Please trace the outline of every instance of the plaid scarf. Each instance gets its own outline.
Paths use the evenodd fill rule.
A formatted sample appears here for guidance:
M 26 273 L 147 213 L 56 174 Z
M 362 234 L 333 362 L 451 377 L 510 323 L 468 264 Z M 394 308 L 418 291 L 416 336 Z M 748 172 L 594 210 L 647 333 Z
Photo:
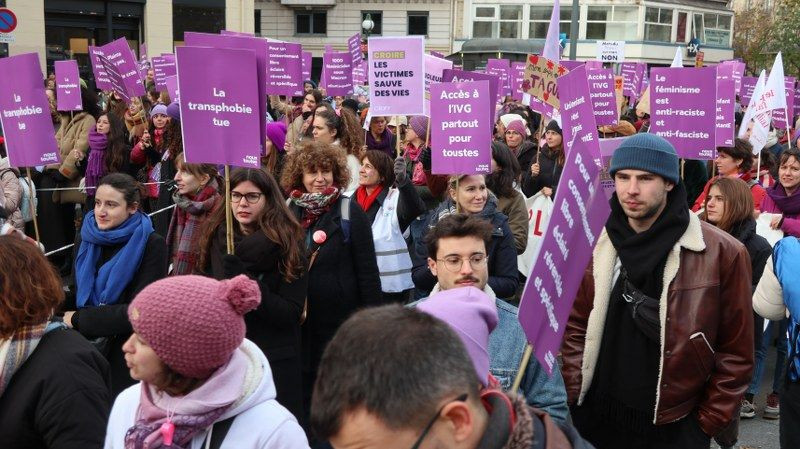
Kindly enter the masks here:
M 35 325 L 29 325 L 17 330 L 10 339 L 0 340 L 0 396 L 1 398 L 16 371 L 20 368 L 34 351 L 38 345 L 45 332 L 48 322 Z
M 173 195 L 173 200 L 176 205 L 167 235 L 167 244 L 171 249 L 171 258 L 173 265 L 172 275 L 185 275 L 192 274 L 198 259 L 199 253 L 198 245 L 201 226 L 205 220 L 219 202 L 220 197 L 217 181 L 213 179 L 192 198 L 182 195 L 176 191 Z
M 321 216 L 330 210 L 331 206 L 338 200 L 341 192 L 339 188 L 333 186 L 326 188 L 323 192 L 315 193 L 304 192 L 299 189 L 292 190 L 289 195 L 291 202 L 295 204 L 303 209 L 303 214 L 301 218 L 301 224 L 304 229 L 309 229 L 317 220 Z

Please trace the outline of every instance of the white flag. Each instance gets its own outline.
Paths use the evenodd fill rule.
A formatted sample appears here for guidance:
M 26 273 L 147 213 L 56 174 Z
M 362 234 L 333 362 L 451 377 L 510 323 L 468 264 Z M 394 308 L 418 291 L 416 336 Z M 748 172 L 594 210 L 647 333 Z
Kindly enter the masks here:
M 751 97 L 740 127 L 738 135 L 739 138 L 744 138 L 751 120 L 758 113 L 757 108 L 763 95 L 766 76 L 765 71 L 762 70 L 754 89 L 752 97 Z
M 551 15 L 551 19 L 549 24 L 545 42 L 542 52 L 542 56 L 555 62 L 559 62 L 561 53 L 560 42 L 560 5 L 559 0 L 555 0 Z
M 783 109 L 787 109 L 784 72 L 781 53 L 779 52 L 776 57 L 771 71 L 767 80 L 764 92 L 763 92 L 765 104 L 767 110 Z
M 670 67 L 673 68 L 682 68 L 683 66 L 682 49 L 682 47 L 677 47 L 676 49 L 676 53 Z

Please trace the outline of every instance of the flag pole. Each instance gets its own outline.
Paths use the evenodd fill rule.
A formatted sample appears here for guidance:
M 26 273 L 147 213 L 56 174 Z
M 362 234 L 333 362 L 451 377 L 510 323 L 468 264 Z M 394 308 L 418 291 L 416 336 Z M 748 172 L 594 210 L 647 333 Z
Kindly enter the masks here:
M 233 239 L 233 226 L 231 212 L 232 212 L 231 199 L 230 176 L 230 168 L 228 164 L 225 164 L 224 168 L 225 176 L 225 205 L 226 213 L 225 211 L 226 221 L 226 244 L 227 254 L 234 254 Z M 246 200 L 243 197 L 242 200 Z
M 519 389 L 527 367 L 529 363 L 533 348 L 531 344 L 527 343 L 525 348 L 521 362 L 517 372 L 517 374 L 512 385 L 511 392 L 516 393 Z
M 400 130 L 400 116 L 395 116 L 396 128 L 396 135 L 395 133 L 396 141 L 396 149 L 397 157 L 400 157 L 401 153 Z
M 35 206 L 35 197 L 32 197 L 29 203 L 30 208 L 30 212 L 33 220 L 34 226 L 35 235 L 37 243 L 40 243 L 40 234 Z M 27 175 L 27 181 L 28 187 L 30 192 L 33 192 L 32 180 L 31 171 L 30 167 L 26 167 Z

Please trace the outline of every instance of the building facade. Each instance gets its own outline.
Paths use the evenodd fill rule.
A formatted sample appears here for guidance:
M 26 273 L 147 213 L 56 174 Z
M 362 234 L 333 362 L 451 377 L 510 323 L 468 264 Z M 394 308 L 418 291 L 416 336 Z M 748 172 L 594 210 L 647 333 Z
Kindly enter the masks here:
M 572 13 L 577 15 L 579 23 L 577 47 L 577 60 L 595 59 L 597 54 L 597 42 L 602 40 L 625 41 L 625 59 L 647 62 L 653 65 L 669 65 L 675 57 L 675 47 L 684 47 L 684 62 L 693 64 L 694 56 L 688 56 L 687 46 L 695 37 L 700 43 L 700 49 L 704 54 L 705 61 L 713 63 L 733 57 L 732 41 L 734 24 L 733 11 L 726 0 L 676 0 L 672 1 L 628 0 L 581 0 L 579 9 L 573 12 L 571 0 L 561 0 L 560 32 L 569 35 Z M 460 51 L 465 43 L 472 39 L 520 39 L 544 42 L 553 5 L 553 0 L 463 0 L 462 34 L 454 39 L 454 51 Z M 569 54 L 569 42 L 563 53 Z
M 6 51 L 11 55 L 34 52 L 39 54 L 42 67 L 52 72 L 53 61 L 65 59 L 77 59 L 81 75 L 91 79 L 91 71 L 87 46 L 99 46 L 124 36 L 138 58 L 140 43 L 146 43 L 149 56 L 174 52 L 174 45 L 182 43 L 184 31 L 194 31 L 216 33 L 224 29 L 254 33 L 255 15 L 252 0 L 0 0 L 18 17 L 18 28 L 13 32 L 14 42 L 9 44 Z

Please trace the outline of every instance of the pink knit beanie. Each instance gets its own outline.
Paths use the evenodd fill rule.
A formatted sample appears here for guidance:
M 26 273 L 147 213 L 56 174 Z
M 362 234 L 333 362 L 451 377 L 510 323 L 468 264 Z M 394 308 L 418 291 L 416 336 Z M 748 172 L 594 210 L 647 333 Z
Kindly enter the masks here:
M 427 135 L 428 119 L 426 116 L 412 116 L 409 121 L 409 126 L 417 135 L 420 139 L 424 141 Z
M 205 379 L 217 369 L 229 361 L 233 353 L 242 343 L 246 330 L 243 315 L 257 307 L 261 300 L 261 294 L 257 283 L 243 274 L 232 279 L 222 281 L 200 276 L 188 275 L 165 278 L 149 285 L 138 294 L 128 308 L 128 316 L 134 330 L 155 352 L 164 364 L 181 375 L 192 378 Z
M 528 136 L 530 133 L 525 124 L 523 120 L 512 120 L 506 127 L 507 130 L 515 131 L 519 134 L 524 137 Z

